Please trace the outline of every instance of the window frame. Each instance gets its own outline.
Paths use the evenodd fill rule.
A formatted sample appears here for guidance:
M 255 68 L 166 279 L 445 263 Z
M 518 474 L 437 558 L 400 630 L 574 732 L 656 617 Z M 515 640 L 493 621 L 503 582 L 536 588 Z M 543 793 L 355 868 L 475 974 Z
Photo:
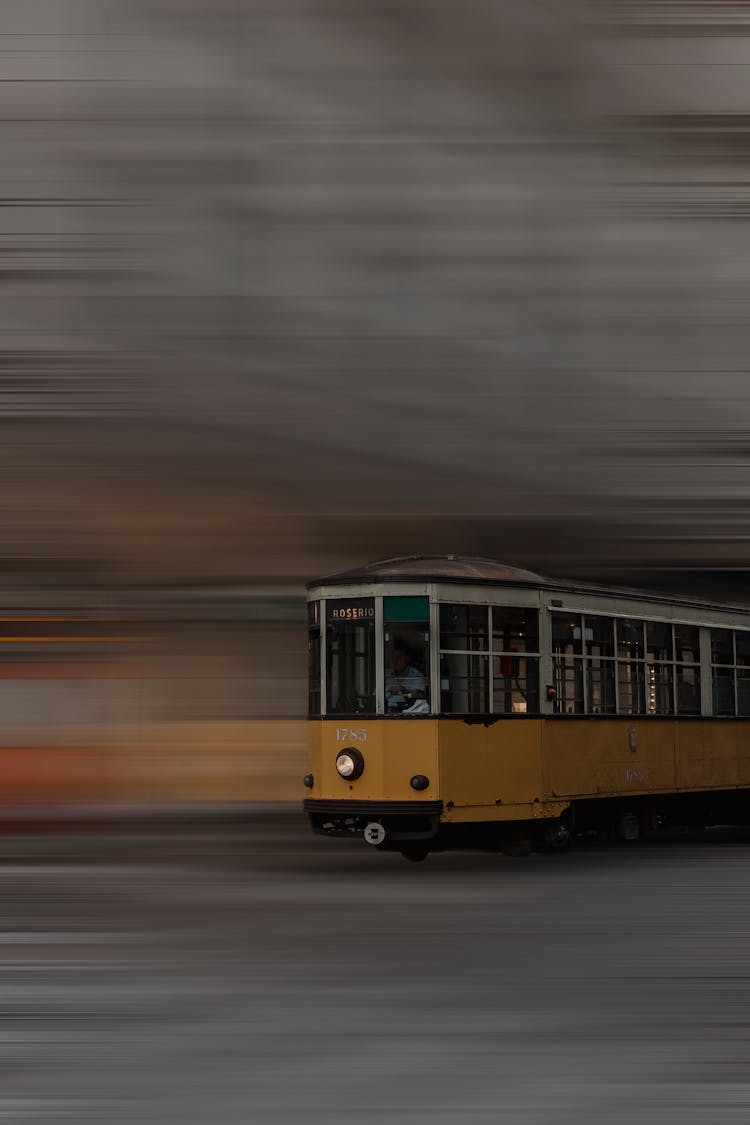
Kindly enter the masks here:
M 576 667 L 580 668 L 581 694 L 581 709 L 568 712 L 555 710 L 555 714 L 641 718 L 686 718 L 700 715 L 701 653 L 700 631 L 698 637 L 697 659 L 692 661 L 678 659 L 675 638 L 676 628 L 685 626 L 682 622 L 660 617 L 640 617 L 635 612 L 621 613 L 599 613 L 589 607 L 572 609 L 550 606 L 550 647 L 553 681 L 557 690 L 561 681 L 558 671 L 558 661 L 552 640 L 555 614 L 576 622 L 571 626 L 580 631 L 580 652 L 566 655 L 565 660 L 571 662 L 574 671 L 573 682 L 576 683 Z M 610 711 L 591 711 L 590 676 L 594 661 L 613 666 L 614 708 Z M 592 655 L 587 637 L 587 621 L 594 618 L 605 619 L 612 623 L 613 653 L 611 657 Z M 678 708 L 678 670 L 691 668 L 697 671 L 698 697 L 699 705 L 696 711 L 687 712 Z M 659 646 L 648 644 L 648 625 L 668 627 L 670 632 L 669 660 L 649 659 L 649 651 L 656 652 Z M 638 625 L 637 655 L 629 659 L 620 648 L 623 631 L 620 622 L 632 622 Z M 651 691 L 657 697 L 659 683 L 655 680 L 660 670 L 667 670 L 668 680 L 663 686 L 669 689 L 670 710 L 651 708 Z M 637 695 L 635 707 L 626 708 L 622 704 L 621 686 L 626 682 L 623 671 L 627 667 L 635 668 L 636 676 L 633 685 Z M 689 624 L 690 628 L 700 629 L 699 625 Z M 578 697 L 574 695 L 573 706 L 577 705 Z
M 444 712 L 442 684 L 437 685 L 441 715 L 475 715 L 502 716 L 507 718 L 540 717 L 542 713 L 541 704 L 541 666 L 543 655 L 541 650 L 542 610 L 541 606 L 524 604 L 514 601 L 478 603 L 473 601 L 449 600 L 437 600 L 438 631 L 436 648 L 439 662 L 443 656 L 454 656 L 477 657 L 486 659 L 485 689 L 487 701 L 487 710 L 463 712 Z M 537 674 L 537 708 L 532 711 L 518 712 L 495 709 L 494 701 L 495 689 L 495 680 L 506 679 L 501 675 L 495 676 L 494 660 L 511 654 L 508 649 L 495 647 L 493 613 L 495 609 L 502 610 L 515 609 L 527 613 L 535 613 L 537 617 L 536 624 L 537 650 L 525 651 L 514 654 L 520 659 L 534 661 Z M 484 608 L 486 615 L 486 648 L 448 648 L 443 646 L 439 618 L 441 607 L 453 605 L 471 608 Z
M 554 612 L 574 616 L 582 631 L 580 656 L 572 654 L 572 664 L 580 663 L 582 709 L 569 716 L 640 719 L 733 718 L 750 721 L 750 615 L 731 608 L 660 602 L 654 598 L 576 591 L 575 596 L 546 587 L 483 586 L 479 583 L 454 584 L 436 579 L 420 581 L 406 580 L 389 583 L 355 583 L 339 586 L 311 586 L 309 600 L 320 603 L 320 717 L 325 718 L 327 712 L 329 650 L 331 639 L 325 606 L 330 601 L 348 598 L 374 598 L 375 610 L 375 711 L 366 715 L 369 719 L 384 715 L 384 597 L 427 595 L 429 607 L 429 655 L 430 709 L 427 718 L 465 713 L 444 711 L 440 680 L 441 653 L 480 657 L 486 661 L 486 709 L 465 714 L 479 717 L 563 717 L 545 693 L 545 686 L 555 683 L 556 666 L 551 633 Z M 496 619 L 497 611 L 517 609 L 520 615 L 534 611 L 538 616 L 538 648 L 517 654 L 521 660 L 528 660 L 526 680 L 519 678 L 522 694 L 538 675 L 538 697 L 533 711 L 515 712 L 498 709 L 496 697 L 503 684 L 498 658 L 509 651 Z M 619 622 L 637 619 L 643 626 L 643 654 L 633 659 L 643 670 L 644 709 L 626 710 L 620 700 L 621 663 L 619 648 Z M 453 604 L 481 609 L 486 632 L 480 648 L 443 648 L 440 626 L 441 606 Z M 648 710 L 648 682 L 663 667 L 669 668 L 671 712 Z M 585 638 L 592 618 L 612 621 L 614 656 L 591 655 L 592 643 Z M 731 669 L 734 713 L 718 714 L 714 704 L 714 668 Z M 649 660 L 648 627 L 651 623 L 671 628 L 670 660 Z M 732 664 L 713 664 L 710 638 L 713 629 L 728 630 L 732 638 Z M 600 678 L 605 708 L 614 681 L 615 709 L 592 711 L 592 679 Z M 665 655 L 664 647 L 651 646 L 652 655 Z M 741 714 L 740 694 L 748 701 Z M 606 665 L 613 670 L 596 673 Z M 678 630 L 684 630 L 677 645 Z M 746 654 L 738 656 L 740 646 Z M 682 660 L 683 653 L 693 658 Z

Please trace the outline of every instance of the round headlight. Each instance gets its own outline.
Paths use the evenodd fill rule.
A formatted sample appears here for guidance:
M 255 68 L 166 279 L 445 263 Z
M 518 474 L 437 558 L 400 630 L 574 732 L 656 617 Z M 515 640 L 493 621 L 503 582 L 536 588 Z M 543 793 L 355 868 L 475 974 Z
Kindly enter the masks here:
M 410 784 L 413 789 L 419 791 L 424 790 L 429 787 L 430 783 L 429 779 L 424 775 L 418 775 L 413 776 L 410 780 Z
M 303 783 L 305 787 L 309 789 L 313 788 L 314 784 L 314 776 L 311 774 L 307 774 L 303 779 Z
M 348 748 L 339 753 L 336 758 L 336 769 L 341 777 L 348 780 L 354 780 L 361 776 L 364 770 L 364 758 L 360 751 L 354 748 Z

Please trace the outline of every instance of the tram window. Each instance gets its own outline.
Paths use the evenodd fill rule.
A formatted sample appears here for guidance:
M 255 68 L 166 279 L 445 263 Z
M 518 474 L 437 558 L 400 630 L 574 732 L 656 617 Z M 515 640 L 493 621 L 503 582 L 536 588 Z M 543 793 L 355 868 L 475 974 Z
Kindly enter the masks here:
M 539 616 L 537 610 L 520 607 L 504 607 L 494 606 L 492 610 L 492 623 L 493 651 L 539 653 Z
M 552 613 L 553 678 L 556 691 L 555 709 L 558 713 L 567 714 L 583 713 L 584 706 L 582 645 L 582 618 L 578 615 L 559 613 Z
M 538 610 L 519 607 L 494 607 L 492 609 L 492 642 L 493 652 L 492 671 L 493 711 L 497 713 L 512 714 L 539 713 L 539 629 Z
M 307 609 L 308 617 L 308 711 L 311 716 L 319 715 L 321 710 L 321 648 L 319 615 L 320 611 L 320 605 L 318 601 L 308 603 Z
M 615 685 L 614 662 L 593 658 L 586 661 L 587 673 L 588 712 L 595 714 L 610 714 L 615 712 Z
M 734 665 L 734 656 L 732 632 L 728 629 L 711 629 L 711 662 L 715 665 Z
M 713 715 L 718 716 L 730 716 L 736 713 L 734 654 L 734 639 L 731 629 L 711 629 L 712 694 Z
M 386 714 L 398 713 L 413 714 L 426 713 L 429 709 L 430 698 L 429 669 L 429 634 L 424 628 L 400 625 L 397 632 L 386 625 L 384 636 L 384 656 L 385 660 L 384 683 Z
M 484 714 L 489 712 L 488 665 L 488 656 L 472 653 L 442 652 L 440 660 L 441 700 L 441 712 L 449 714 Z
M 522 714 L 539 712 L 539 658 L 522 655 L 515 656 L 493 655 L 493 709 L 494 713 Z
M 736 653 L 736 664 L 740 667 L 750 667 L 750 631 L 736 631 L 734 634 Z
M 584 633 L 587 655 L 602 658 L 614 658 L 614 621 L 610 618 L 587 615 L 584 619 Z
M 696 665 L 683 665 L 677 664 L 675 668 L 677 707 L 677 713 L 683 715 L 698 715 L 701 711 L 700 686 L 700 668 Z
M 736 684 L 737 692 L 737 715 L 746 716 L 750 715 L 750 667 L 745 666 L 738 667 Z
M 735 715 L 734 668 L 713 666 L 712 671 L 713 714 L 717 716 Z
M 588 615 L 583 618 L 583 633 L 586 656 L 585 660 L 587 711 L 593 714 L 605 714 L 614 713 L 615 709 L 614 634 L 614 621 L 609 617 Z
M 308 649 L 309 659 L 308 664 L 309 686 L 308 701 L 309 713 L 312 717 L 320 714 L 321 706 L 321 642 L 319 629 L 310 629 L 308 640 Z
M 583 661 L 563 653 L 559 653 L 554 656 L 553 674 L 556 693 L 555 709 L 558 713 L 567 714 L 583 713 L 584 708 L 583 689 Z
M 384 597 L 384 650 L 385 670 L 384 675 L 385 713 L 390 714 L 402 713 L 408 715 L 427 713 L 430 709 L 429 611 L 429 599 L 425 596 L 410 597 Z
M 488 611 L 486 606 L 478 606 L 458 604 L 441 604 L 440 609 L 440 650 L 477 651 L 487 651 L 489 647 L 488 640 Z
M 356 713 L 375 714 L 375 641 L 374 598 L 330 601 L 326 603 L 327 625 L 326 649 L 327 653 L 327 713 L 351 714 Z
M 693 663 L 700 664 L 699 631 L 697 626 L 677 624 L 674 628 L 675 659 L 680 663 L 686 664 Z
M 673 658 L 673 649 L 672 626 L 667 622 L 656 622 L 648 621 L 646 625 L 646 658 L 650 661 L 672 662 Z
M 618 657 L 621 659 L 634 660 L 644 659 L 644 624 L 642 620 L 628 619 L 618 619 L 617 624 Z
M 642 714 L 646 713 L 645 698 L 645 663 L 637 661 L 629 661 L 627 662 L 618 662 L 618 712 L 626 714 Z
M 582 654 L 582 639 L 581 620 L 580 616 L 553 612 L 551 616 L 552 620 L 552 642 L 553 652 L 558 653 L 564 652 L 571 656 L 578 656 Z
M 674 710 L 674 691 L 673 686 L 672 663 L 647 663 L 646 670 L 646 708 L 648 714 L 657 715 L 665 715 L 672 714 Z

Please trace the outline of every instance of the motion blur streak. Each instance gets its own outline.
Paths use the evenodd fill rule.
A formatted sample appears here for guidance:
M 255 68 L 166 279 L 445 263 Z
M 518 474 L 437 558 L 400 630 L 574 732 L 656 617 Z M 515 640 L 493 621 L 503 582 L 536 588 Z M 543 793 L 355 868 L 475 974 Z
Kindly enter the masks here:
M 0 639 L 0 802 L 18 822 L 31 810 L 242 806 L 300 798 L 305 687 L 303 579 L 369 559 L 418 552 L 480 553 L 549 573 L 744 594 L 748 539 L 750 214 L 750 6 L 738 0 L 4 0 L 0 7 L 0 582 L 4 622 Z M 719 865 L 716 853 L 610 868 L 609 852 L 563 881 L 532 862 L 503 886 L 509 866 L 447 860 L 434 880 L 357 850 L 346 879 L 321 842 L 214 844 L 210 832 L 191 834 L 168 863 L 153 865 L 166 845 L 119 820 L 123 847 L 149 859 L 101 855 L 99 839 L 41 842 L 3 872 L 8 973 L 18 971 L 14 934 L 27 937 L 32 953 L 5 998 L 14 1022 L 0 1112 L 9 1122 L 223 1122 L 422 1121 L 746 1120 L 746 1052 L 735 1046 L 747 964 L 738 942 L 748 925 L 733 889 L 747 881 L 740 852 Z
M 395 0 L 350 5 L 333 0 L 138 0 L 7 0 L 2 9 L 2 270 L 3 562 L 8 579 L 105 583 L 246 582 L 249 577 L 293 581 L 344 561 L 412 550 L 477 550 L 554 571 L 632 565 L 745 565 L 747 466 L 748 118 L 745 103 L 750 16 L 744 3 L 456 3 Z
M 5 1071 L 0 1110 L 7 1120 L 44 1125 L 59 1121 L 119 1125 L 272 1125 L 394 1122 L 398 1125 L 583 1122 L 743 1125 L 747 1118 L 748 903 L 736 890 L 748 881 L 747 837 L 692 839 L 631 849 L 586 849 L 567 857 L 537 855 L 523 862 L 483 855 L 439 855 L 417 868 L 388 855 L 309 837 L 307 830 L 269 817 L 254 824 L 109 836 L 92 844 L 72 835 L 50 847 L 41 840 L 6 841 L 6 868 L 0 877 L 7 931 L 3 936 Z
M 134 737 L 152 762 L 184 735 L 150 723 L 299 716 L 303 709 L 302 634 L 289 635 L 294 654 L 272 678 L 239 670 L 262 659 L 270 641 L 251 629 L 217 628 L 213 654 L 235 686 L 209 695 L 202 645 L 186 625 L 221 600 L 246 621 L 245 604 L 265 589 L 272 619 L 280 598 L 301 623 L 301 579 L 368 558 L 432 550 L 481 553 L 553 573 L 660 580 L 661 568 L 684 568 L 689 582 L 743 588 L 747 563 L 748 436 L 748 115 L 743 100 L 750 50 L 750 13 L 743 3 L 512 2 L 240 0 L 8 0 L 2 7 L 0 405 L 3 422 L 0 558 L 6 605 L 90 611 L 113 605 L 157 618 L 162 602 L 182 604 L 184 654 L 171 633 L 174 661 L 131 667 L 115 704 L 84 676 L 98 723 L 66 741 L 131 746 Z M 288 797 L 299 754 L 256 791 L 258 796 Z M 36 717 L 24 739 L 14 719 L 4 736 L 10 746 L 50 741 Z M 265 739 L 248 729 L 228 736 L 232 746 L 260 749 Z M 43 710 L 54 728 L 69 723 L 48 693 Z M 120 796 L 129 801 L 141 783 L 124 780 Z M 28 710 L 19 685 L 12 714 Z

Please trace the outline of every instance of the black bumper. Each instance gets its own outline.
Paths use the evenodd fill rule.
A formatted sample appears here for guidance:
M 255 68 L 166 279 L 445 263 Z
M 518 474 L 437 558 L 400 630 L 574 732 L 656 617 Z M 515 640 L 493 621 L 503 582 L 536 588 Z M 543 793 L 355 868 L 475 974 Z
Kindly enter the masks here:
M 383 825 L 386 831 L 386 847 L 388 842 L 430 839 L 437 835 L 443 805 L 441 801 L 375 801 L 306 799 L 303 803 L 304 809 L 308 812 L 314 831 L 327 836 L 351 837 L 362 836 L 366 825 L 373 820 Z

